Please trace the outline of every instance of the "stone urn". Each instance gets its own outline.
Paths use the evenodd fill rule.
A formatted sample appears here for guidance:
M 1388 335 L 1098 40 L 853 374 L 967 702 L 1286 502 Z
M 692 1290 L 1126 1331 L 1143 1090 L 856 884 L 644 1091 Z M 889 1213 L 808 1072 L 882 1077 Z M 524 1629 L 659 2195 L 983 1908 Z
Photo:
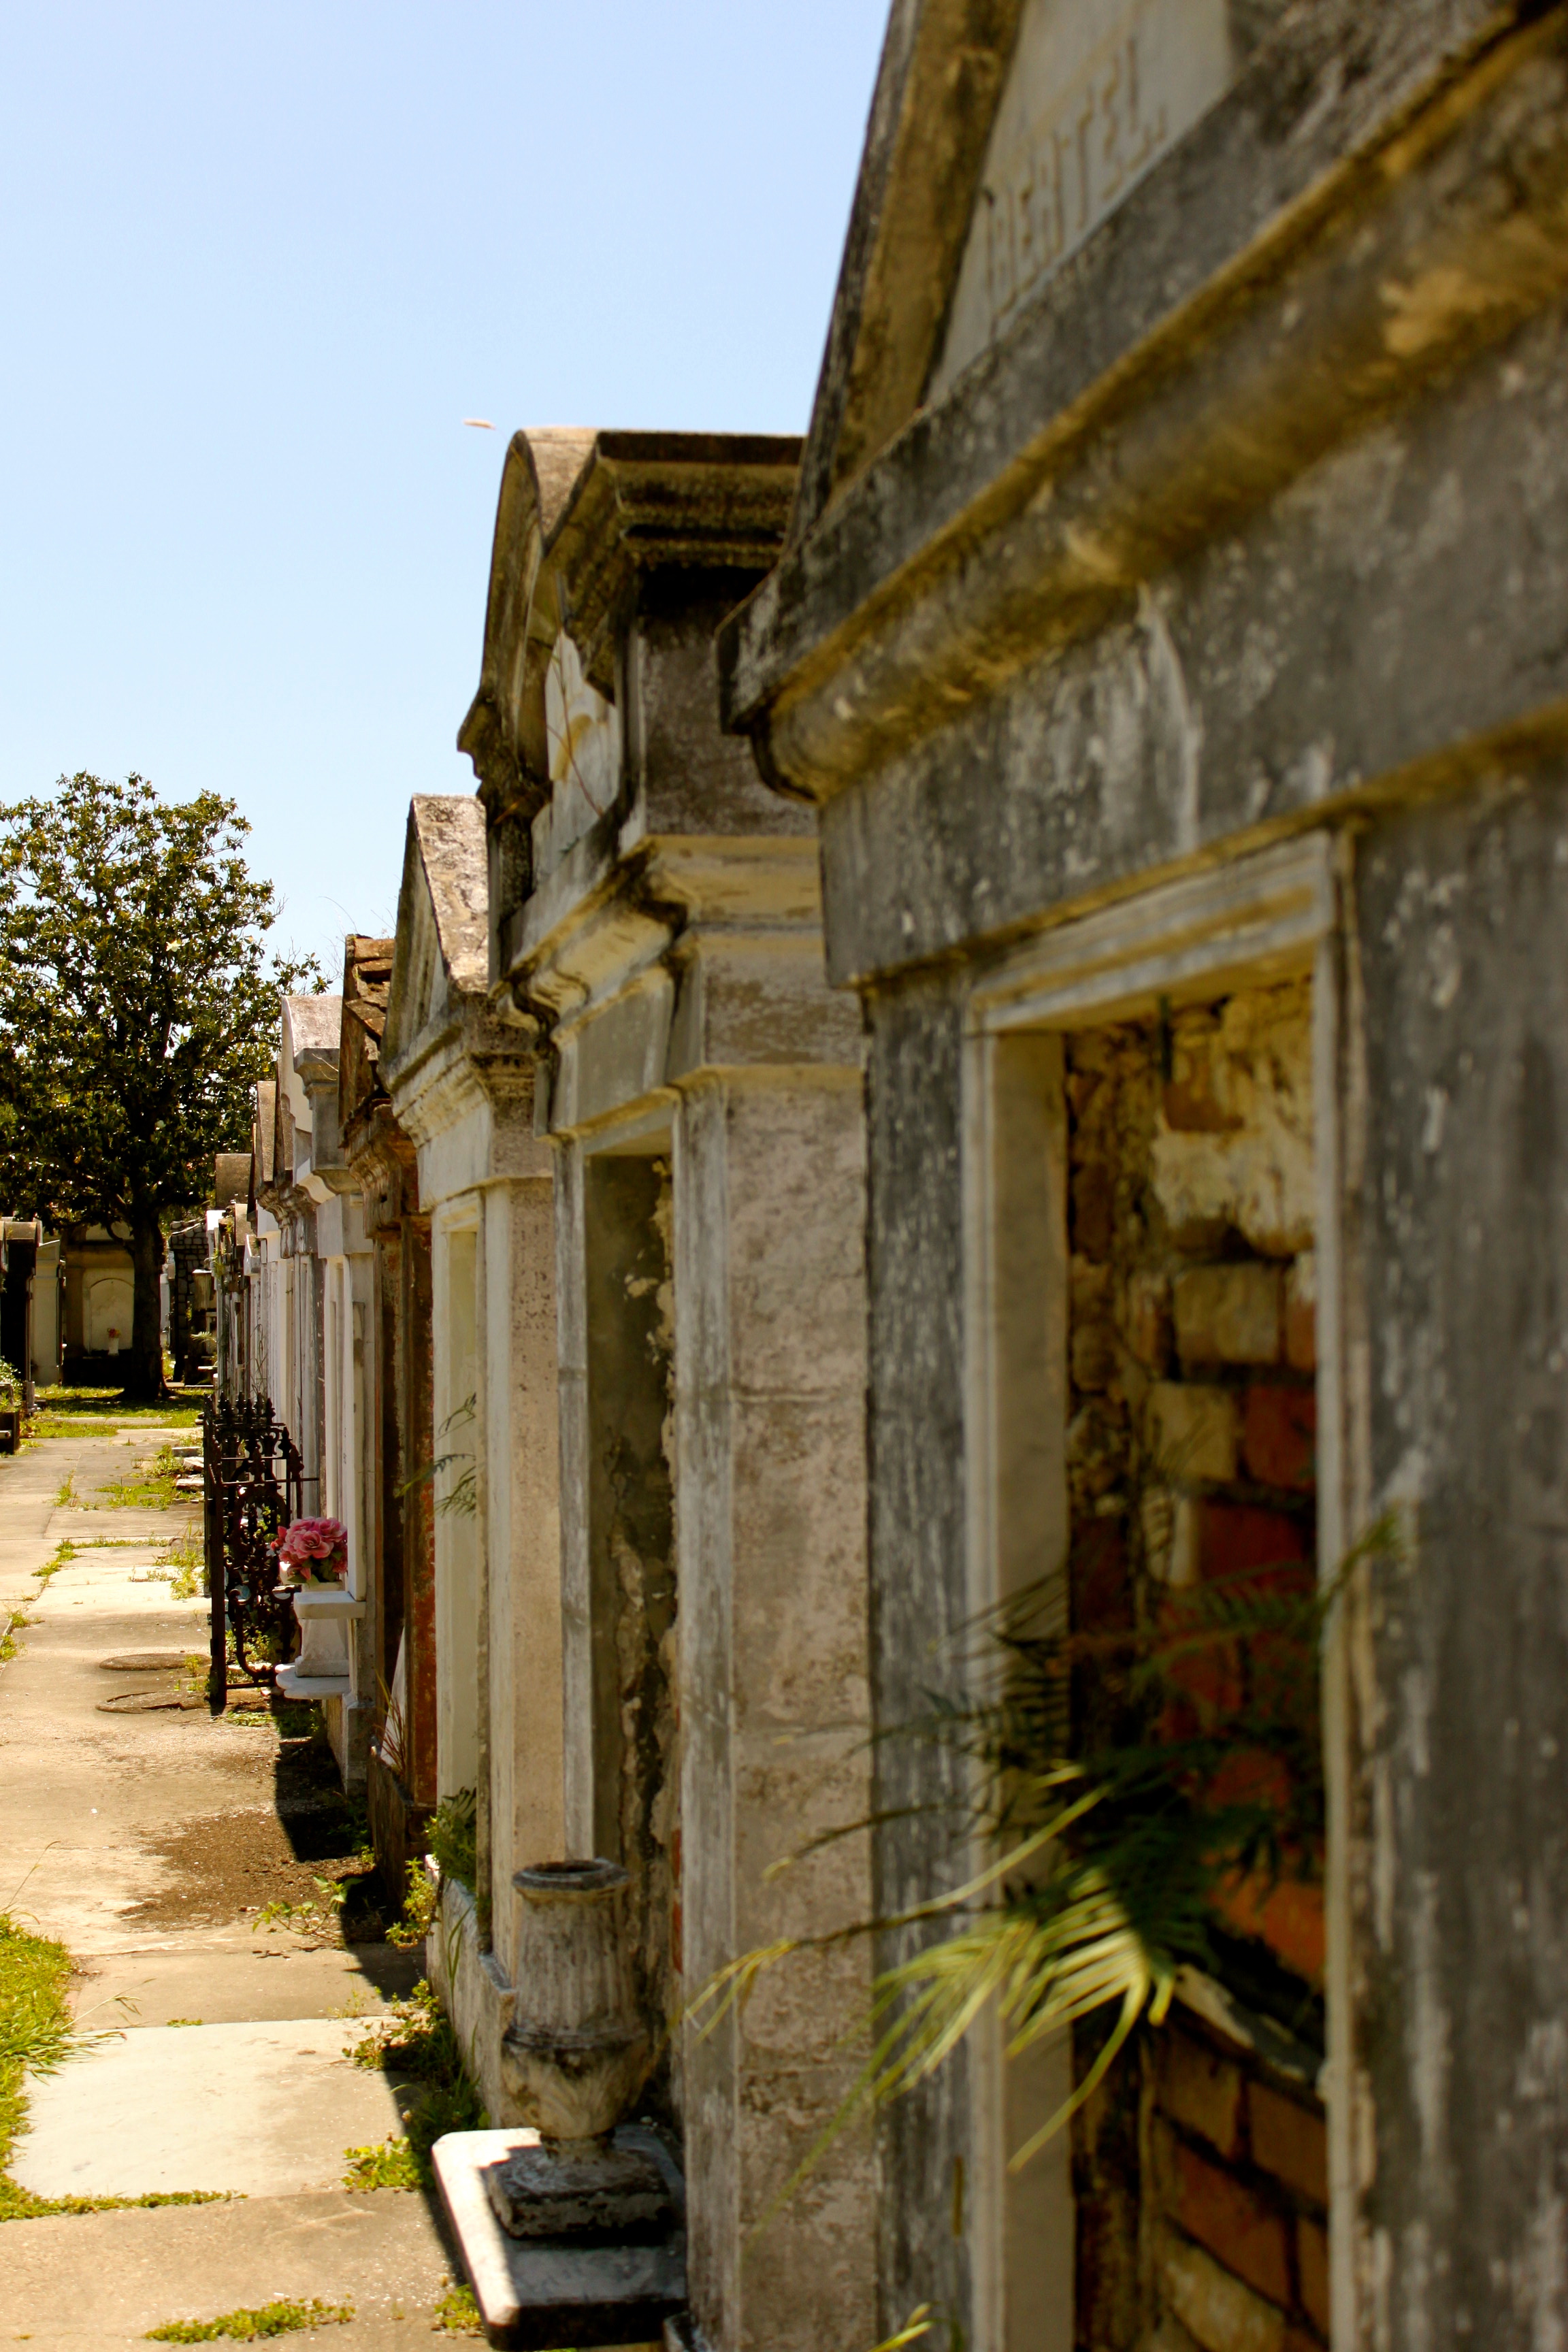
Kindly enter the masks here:
M 602 1859 L 536 1864 L 512 1878 L 520 1900 L 516 2010 L 501 2047 L 501 2074 L 521 2120 L 539 2131 L 540 2145 L 521 2149 L 489 2174 L 490 2199 L 503 2225 L 515 2236 L 532 2238 L 633 2238 L 664 2231 L 674 2215 L 665 2174 L 643 2148 L 616 2144 L 612 2135 L 647 2079 L 654 2055 L 636 2007 L 623 1918 L 628 1874 Z

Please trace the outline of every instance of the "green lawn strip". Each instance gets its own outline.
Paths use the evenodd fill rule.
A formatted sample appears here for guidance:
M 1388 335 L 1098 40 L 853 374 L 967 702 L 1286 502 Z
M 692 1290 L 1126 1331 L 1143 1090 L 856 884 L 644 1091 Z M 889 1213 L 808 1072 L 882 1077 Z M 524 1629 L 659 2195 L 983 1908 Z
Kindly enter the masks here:
M 109 1388 L 97 1389 L 53 1386 L 36 1390 L 38 1418 L 61 1421 L 66 1433 L 79 1433 L 96 1421 L 111 1420 L 118 1423 L 185 1426 L 199 1426 L 203 1400 L 196 1397 L 171 1397 L 161 1404 L 132 1404 L 125 1402 L 123 1390 Z
M 146 2331 L 145 2340 L 189 2345 L 225 2338 L 243 2342 L 251 2342 L 325 2325 L 346 2323 L 354 2316 L 353 2305 L 328 2305 L 314 2297 L 308 2303 L 280 2298 L 256 2309 L 237 2309 L 207 2321 L 175 2320 Z
M 71 1968 L 68 1953 L 58 1942 L 27 1934 L 0 1912 L 0 2221 L 130 2208 L 225 2201 L 224 2192 L 152 2193 L 137 2197 L 72 2197 L 52 2199 L 37 2196 L 10 2179 L 8 2163 L 26 2115 L 25 2074 L 52 2073 L 69 2054 L 78 2039 L 64 1990 Z
M 352 2189 L 428 2189 L 434 2182 L 429 2153 L 436 2140 L 447 2133 L 487 2128 L 489 2120 L 462 2056 L 455 2031 L 427 1981 L 422 1979 L 406 2000 L 398 2000 L 385 2017 L 374 2021 L 352 2053 L 355 2064 L 382 2070 L 420 2086 L 406 2114 L 405 2135 L 391 2135 L 380 2145 L 345 2149 L 344 2186 Z

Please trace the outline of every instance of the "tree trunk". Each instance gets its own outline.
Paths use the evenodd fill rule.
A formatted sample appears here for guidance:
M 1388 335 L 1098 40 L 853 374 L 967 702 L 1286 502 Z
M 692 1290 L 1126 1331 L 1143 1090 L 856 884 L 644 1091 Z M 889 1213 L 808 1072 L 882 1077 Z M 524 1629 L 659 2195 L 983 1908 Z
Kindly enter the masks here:
M 125 1397 L 131 1402 L 157 1402 L 164 1394 L 160 1303 L 160 1282 L 164 1255 L 163 1237 L 157 1212 L 132 1208 L 131 1249 L 133 1271 L 133 1301 L 132 1342 L 125 1382 Z

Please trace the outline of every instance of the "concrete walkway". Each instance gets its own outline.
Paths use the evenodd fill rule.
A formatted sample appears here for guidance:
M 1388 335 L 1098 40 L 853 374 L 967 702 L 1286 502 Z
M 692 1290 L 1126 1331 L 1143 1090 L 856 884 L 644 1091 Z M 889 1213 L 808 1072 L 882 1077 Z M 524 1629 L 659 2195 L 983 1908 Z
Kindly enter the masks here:
M 400 2128 L 399 2085 L 344 2055 L 359 2037 L 352 2018 L 377 2014 L 421 1972 L 422 1954 L 344 1943 L 315 1883 L 329 1819 L 268 1715 L 213 1718 L 177 1662 L 205 1654 L 206 1603 L 176 1599 L 159 1563 L 170 1540 L 195 1525 L 195 1511 L 110 1507 L 102 1490 L 158 1450 L 163 1430 L 110 1423 L 0 1462 L 0 1628 L 20 1608 L 17 1656 L 0 1667 L 0 1906 L 18 1927 L 59 1939 L 73 1954 L 72 2006 L 89 2039 L 57 2074 L 27 2084 L 28 2120 L 10 2159 L 13 2179 L 46 2198 L 221 2190 L 236 2201 L 200 2207 L 150 2208 L 0 2223 L 0 2340 L 85 2349 L 142 2344 L 148 2328 L 283 2298 L 353 2305 L 353 2322 L 284 2339 L 352 2352 L 426 2339 L 448 2277 L 461 2275 L 426 2200 L 414 2192 L 343 2190 L 344 2152 Z M 290 1904 L 309 1932 L 260 1928 L 256 1916 L 274 1898 Z M 82 1549 L 44 1582 L 37 1573 L 65 1538 Z

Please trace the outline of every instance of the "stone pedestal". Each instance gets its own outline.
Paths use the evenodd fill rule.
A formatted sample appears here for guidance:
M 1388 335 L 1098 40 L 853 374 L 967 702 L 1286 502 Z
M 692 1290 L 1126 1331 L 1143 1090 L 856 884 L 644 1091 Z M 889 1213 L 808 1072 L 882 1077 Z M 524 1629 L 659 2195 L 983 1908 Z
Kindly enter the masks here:
M 655 2130 L 617 2120 L 643 2088 L 652 2053 L 634 2000 L 624 1912 L 628 1873 L 607 1861 L 584 1860 L 543 1864 L 517 1873 L 519 2009 L 502 2041 L 501 2069 L 509 2098 L 529 2129 L 448 2136 L 435 2149 L 437 2178 L 492 2343 L 545 2347 L 626 2343 L 655 2333 L 685 2294 L 684 2193 L 679 2165 Z
M 302 1700 L 348 1697 L 351 1687 L 349 1627 L 364 1614 L 365 1603 L 335 1586 L 301 1589 L 294 1593 L 293 1607 L 301 1629 L 301 1647 L 296 1659 L 278 1670 L 276 1686 L 283 1696 Z
M 495 2176 L 541 2144 L 538 2133 L 513 2129 L 447 2135 L 436 2143 L 432 2154 L 437 2180 L 491 2346 L 538 2348 L 657 2343 L 665 2321 L 680 2312 L 686 2300 L 684 2200 L 679 2168 L 658 2133 L 647 2126 L 622 2126 L 611 2137 L 611 2149 L 657 2171 L 669 2196 L 674 2221 L 661 2235 L 636 2243 L 624 2239 L 525 2240 L 510 2235 L 499 2218 L 490 2186 Z

